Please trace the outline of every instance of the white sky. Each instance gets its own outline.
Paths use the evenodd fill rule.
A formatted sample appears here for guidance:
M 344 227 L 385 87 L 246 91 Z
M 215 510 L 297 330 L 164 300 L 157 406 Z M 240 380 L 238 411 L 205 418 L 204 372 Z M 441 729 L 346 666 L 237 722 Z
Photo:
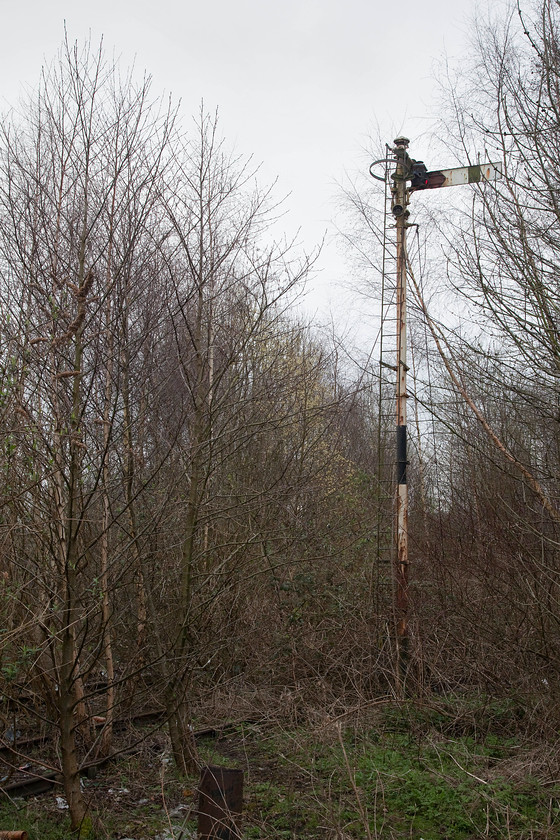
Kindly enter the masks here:
M 309 249 L 322 238 L 336 212 L 336 183 L 348 173 L 368 166 L 363 151 L 369 134 L 378 132 L 388 143 L 400 132 L 411 138 L 411 156 L 424 159 L 429 167 L 448 163 L 431 160 L 425 132 L 433 118 L 433 64 L 445 52 L 453 59 L 468 50 L 469 17 L 473 12 L 473 0 L 462 3 L 439 0 L 376 2 L 372 0 L 243 0 L 231 1 L 149 0 L 28 0 L 22 3 L 0 0 L 4 35 L 0 59 L 0 101 L 14 104 L 23 85 L 35 87 L 42 63 L 53 59 L 62 41 L 64 20 L 71 40 L 92 36 L 94 44 L 103 34 L 108 54 L 115 53 L 126 67 L 132 63 L 153 75 L 154 93 L 169 92 L 182 99 L 184 114 L 196 114 L 202 98 L 210 111 L 219 108 L 222 132 L 240 154 L 251 154 L 261 163 L 264 182 L 279 177 L 278 196 L 288 195 L 286 227 L 292 232 L 301 227 L 301 239 Z M 322 272 L 311 298 L 314 308 L 330 299 L 336 304 L 337 286 L 345 269 L 333 245 L 327 245 L 322 257 Z

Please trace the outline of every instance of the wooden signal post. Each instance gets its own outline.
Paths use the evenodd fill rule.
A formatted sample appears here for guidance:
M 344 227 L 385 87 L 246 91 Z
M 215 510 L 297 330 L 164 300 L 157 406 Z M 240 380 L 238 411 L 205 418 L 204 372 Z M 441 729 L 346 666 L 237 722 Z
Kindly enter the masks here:
M 408 498 L 407 471 L 407 341 L 406 302 L 407 280 L 406 249 L 407 208 L 408 200 L 407 179 L 412 166 L 407 151 L 409 140 L 401 136 L 395 140 L 394 151 L 396 159 L 396 169 L 392 176 L 392 212 L 396 222 L 397 269 L 396 282 L 396 334 L 397 338 L 396 391 L 396 438 L 397 460 L 395 592 L 396 647 L 397 655 L 397 694 L 403 694 L 409 655 L 408 608 Z
M 410 141 L 404 137 L 397 137 L 394 142 L 393 151 L 395 168 L 392 174 L 391 206 L 396 228 L 396 256 L 397 262 L 396 285 L 396 333 L 397 337 L 396 392 L 396 544 L 394 567 L 394 606 L 396 630 L 396 690 L 398 696 L 404 696 L 409 662 L 409 590 L 407 444 L 407 316 L 406 307 L 407 273 L 406 236 L 409 215 L 408 206 L 411 193 L 415 191 L 496 180 L 502 177 L 500 165 L 496 163 L 488 163 L 445 170 L 428 171 L 423 162 L 411 160 L 407 151 Z M 382 161 L 376 161 L 370 168 L 370 175 L 379 180 L 386 180 L 373 173 L 372 168 Z

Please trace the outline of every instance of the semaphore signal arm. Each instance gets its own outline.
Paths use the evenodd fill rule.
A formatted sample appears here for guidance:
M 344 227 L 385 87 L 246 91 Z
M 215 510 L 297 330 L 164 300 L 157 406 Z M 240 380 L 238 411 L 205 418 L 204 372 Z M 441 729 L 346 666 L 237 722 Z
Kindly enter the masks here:
M 486 163 L 449 169 L 428 171 L 423 161 L 411 161 L 410 179 L 411 183 L 409 188 L 411 192 L 419 190 L 430 189 L 496 180 L 502 178 L 501 163 Z

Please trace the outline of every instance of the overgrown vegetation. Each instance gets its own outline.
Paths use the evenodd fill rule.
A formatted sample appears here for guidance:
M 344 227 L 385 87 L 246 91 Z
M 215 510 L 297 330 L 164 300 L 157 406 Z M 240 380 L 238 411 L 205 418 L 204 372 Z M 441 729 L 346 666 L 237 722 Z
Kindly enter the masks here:
M 502 159 L 504 179 L 478 189 L 438 223 L 448 262 L 437 280 L 466 316 L 460 324 L 429 316 L 427 284 L 410 262 L 414 361 L 418 429 L 431 429 L 411 449 L 409 658 L 407 673 L 396 691 L 391 552 L 394 414 L 383 414 L 385 366 L 345 361 L 344 348 L 302 321 L 295 304 L 315 261 L 273 234 L 278 215 L 272 191 L 260 185 L 250 160 L 231 155 L 215 118 L 202 111 L 186 130 L 173 106 L 153 100 L 148 81 L 125 76 L 98 49 L 66 43 L 26 106 L 3 121 L 0 139 L 0 730 L 7 777 L 59 773 L 62 810 L 36 803 L 4 803 L 2 822 L 47 837 L 74 836 L 147 837 L 188 819 L 198 770 L 209 759 L 241 764 L 247 772 L 246 837 L 425 838 L 535 840 L 557 836 L 560 666 L 560 270 L 560 21 L 557 3 L 546 0 L 478 29 L 473 62 L 450 91 L 449 144 L 468 159 L 490 143 Z M 367 265 L 368 295 L 379 293 L 382 223 L 376 195 L 365 189 L 352 196 L 355 248 Z M 205 748 L 195 742 L 193 728 L 199 720 L 216 726 L 228 720 L 259 720 Z M 84 766 L 133 749 L 96 778 L 83 779 Z M 148 733 L 136 720 L 146 711 L 164 722 Z M 46 745 L 38 752 L 28 739 L 40 732 Z
M 494 840 L 533 840 L 557 837 L 560 830 L 560 742 L 528 742 L 515 728 L 522 711 L 514 704 L 480 699 L 429 706 L 388 704 L 317 727 L 282 728 L 279 723 L 239 724 L 217 738 L 207 738 L 198 745 L 202 762 L 243 768 L 245 775 L 243 838 L 364 838 L 387 840 L 452 838 L 456 840 L 487 838 Z M 97 838 L 129 836 L 149 838 L 196 832 L 194 786 L 178 779 L 171 764 L 153 751 L 154 743 L 167 755 L 162 737 L 130 759 L 118 763 L 99 779 L 85 781 L 84 791 L 95 800 L 96 824 L 90 833 Z M 28 829 L 30 836 L 56 840 L 68 835 L 53 794 L 30 802 L 4 803 L 0 811 L 0 829 Z

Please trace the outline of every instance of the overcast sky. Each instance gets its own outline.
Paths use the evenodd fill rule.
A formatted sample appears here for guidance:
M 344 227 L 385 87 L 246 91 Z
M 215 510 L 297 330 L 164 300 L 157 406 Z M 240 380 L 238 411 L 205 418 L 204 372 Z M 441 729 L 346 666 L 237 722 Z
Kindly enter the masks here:
M 402 132 L 412 139 L 411 154 L 431 165 L 444 165 L 446 161 L 432 161 L 425 133 L 432 121 L 435 89 L 432 66 L 445 53 L 453 60 L 466 52 L 473 4 L 439 0 L 377 2 L 370 0 L 205 0 L 100 0 L 88 2 L 55 0 L 28 0 L 24 4 L 0 0 L 4 34 L 0 60 L 0 97 L 6 105 L 15 102 L 23 87 L 35 87 L 43 62 L 52 60 L 63 38 L 65 21 L 70 40 L 91 37 L 95 44 L 102 35 L 108 52 L 152 75 L 155 92 L 170 92 L 182 100 L 184 113 L 197 113 L 202 98 L 209 110 L 219 109 L 223 134 L 239 153 L 252 154 L 262 165 L 262 178 L 267 182 L 278 176 L 278 196 L 289 194 L 287 227 L 291 231 L 301 227 L 301 238 L 308 247 L 321 239 L 335 213 L 336 182 L 366 164 L 363 152 L 369 134 L 380 128 L 383 139 L 389 141 Z M 331 244 L 322 257 L 322 277 L 313 300 L 336 296 L 337 280 L 344 269 Z

